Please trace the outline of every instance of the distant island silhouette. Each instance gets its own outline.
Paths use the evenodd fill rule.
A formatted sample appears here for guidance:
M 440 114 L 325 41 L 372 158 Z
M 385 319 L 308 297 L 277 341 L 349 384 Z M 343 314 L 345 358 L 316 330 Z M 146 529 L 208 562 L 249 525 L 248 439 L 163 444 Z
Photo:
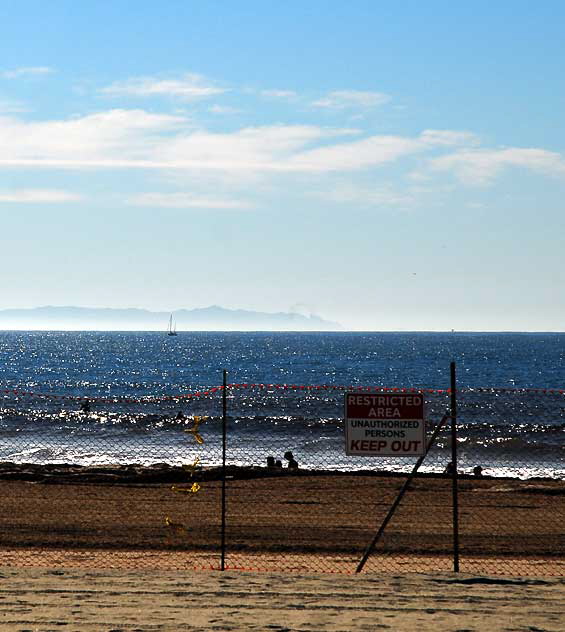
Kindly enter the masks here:
M 337 323 L 328 321 L 318 316 L 283 312 L 271 313 L 211 306 L 202 308 L 155 312 L 149 310 L 134 308 L 94 308 L 70 306 L 66 307 L 46 306 L 37 308 L 0 310 L 0 329 L 7 330 L 99 330 L 122 331 L 166 331 L 172 313 L 178 332 L 187 331 L 338 331 L 344 329 Z

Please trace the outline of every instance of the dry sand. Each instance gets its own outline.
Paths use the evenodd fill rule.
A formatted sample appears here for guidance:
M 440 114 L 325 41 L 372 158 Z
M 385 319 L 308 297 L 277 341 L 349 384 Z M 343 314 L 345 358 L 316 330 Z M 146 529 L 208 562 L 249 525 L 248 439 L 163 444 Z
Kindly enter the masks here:
M 489 578 L 447 573 L 423 574 L 337 576 L 258 573 L 101 571 L 1 568 L 0 631 L 41 632 L 64 630 L 85 632 L 214 630 L 323 631 L 419 631 L 558 632 L 565 630 L 565 579 Z

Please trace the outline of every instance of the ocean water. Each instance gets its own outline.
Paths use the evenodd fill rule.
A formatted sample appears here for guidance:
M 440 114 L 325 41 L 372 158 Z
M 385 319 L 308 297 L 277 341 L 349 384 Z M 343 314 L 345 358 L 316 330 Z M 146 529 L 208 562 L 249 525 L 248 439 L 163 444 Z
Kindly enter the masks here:
M 217 465 L 221 458 L 221 389 L 224 368 L 228 371 L 228 462 L 243 465 L 264 465 L 268 454 L 279 458 L 290 449 L 303 467 L 350 470 L 367 469 L 407 471 L 415 459 L 345 456 L 342 420 L 344 389 L 405 388 L 425 391 L 428 429 L 438 422 L 449 406 L 450 361 L 457 362 L 459 461 L 463 472 L 481 464 L 486 474 L 501 476 L 565 478 L 565 346 L 565 334 L 391 333 L 255 333 L 181 332 L 174 338 L 155 332 L 0 332 L 0 460 L 13 462 L 70 463 L 89 465 L 166 462 L 173 464 L 192 462 L 197 456 L 203 465 Z M 449 431 L 442 431 L 422 470 L 441 471 L 449 459 Z M 206 417 L 198 432 L 204 443 L 198 443 L 189 431 L 195 415 Z M 89 399 L 89 412 L 80 410 L 85 397 Z

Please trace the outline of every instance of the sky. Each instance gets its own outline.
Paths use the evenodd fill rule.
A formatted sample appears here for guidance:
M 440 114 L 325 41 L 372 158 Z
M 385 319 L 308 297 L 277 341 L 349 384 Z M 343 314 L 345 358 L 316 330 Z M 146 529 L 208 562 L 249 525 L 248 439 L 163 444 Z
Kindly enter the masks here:
M 259 311 L 313 313 L 353 330 L 565 331 L 565 3 L 560 1 L 416 2 L 266 0 L 66 1 L 0 0 L 0 265 L 0 309 L 58 305 L 144 308 L 157 311 L 215 305 Z

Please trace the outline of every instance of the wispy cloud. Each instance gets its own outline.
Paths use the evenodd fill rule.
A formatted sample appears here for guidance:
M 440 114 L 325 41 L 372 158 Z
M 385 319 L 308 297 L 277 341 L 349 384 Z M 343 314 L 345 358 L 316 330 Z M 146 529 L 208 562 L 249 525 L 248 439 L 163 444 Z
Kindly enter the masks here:
M 289 161 L 292 166 L 298 169 L 317 171 L 346 171 L 369 168 L 395 161 L 401 157 L 425 152 L 444 147 L 467 143 L 470 138 L 469 133 L 447 130 L 424 130 L 420 135 L 411 137 L 388 135 L 375 135 L 344 143 L 344 142 L 304 151 L 293 156 Z
M 82 196 L 68 191 L 60 190 L 30 189 L 21 189 L 10 191 L 0 191 L 0 203 L 62 203 L 80 201 Z
M 247 202 L 238 200 L 204 196 L 188 192 L 179 192 L 167 193 L 149 192 L 130 197 L 127 201 L 129 205 L 171 208 L 196 208 L 219 209 L 248 209 L 251 205 Z
M 472 133 L 453 130 L 426 130 L 417 136 L 373 135 L 352 140 L 343 138 L 359 134 L 359 130 L 340 128 L 325 128 L 313 125 L 278 125 L 241 128 L 232 132 L 216 133 L 195 128 L 190 120 L 184 115 L 157 114 L 138 109 L 133 110 L 115 109 L 66 120 L 28 122 L 12 117 L 0 117 L 0 166 L 40 167 L 72 169 L 91 168 L 115 169 L 120 168 L 203 170 L 242 172 L 324 172 L 361 170 L 393 162 L 405 156 L 461 146 L 461 151 L 433 158 L 430 163 L 432 171 L 453 171 L 464 181 L 487 182 L 506 167 L 519 166 L 547 173 L 565 173 L 565 162 L 560 154 L 540 149 L 479 150 L 471 147 L 479 141 Z
M 187 161 L 196 162 L 203 168 L 225 168 L 239 170 L 296 170 L 291 163 L 292 157 L 309 145 L 325 140 L 329 140 L 353 133 L 348 129 L 323 128 L 311 125 L 273 125 L 269 126 L 245 127 L 230 133 L 214 133 L 200 130 L 190 134 L 182 134 L 168 140 L 155 155 L 156 158 L 173 163 Z
M 212 97 L 227 92 L 226 88 L 219 87 L 201 75 L 188 73 L 177 79 L 167 79 L 151 77 L 141 77 L 115 82 L 100 90 L 101 93 L 113 96 L 128 96 L 145 97 L 164 96 L 173 97 L 188 101 L 193 100 Z
M 364 208 L 373 207 L 381 207 L 400 206 L 405 207 L 412 206 L 415 201 L 415 197 L 409 193 L 395 191 L 388 187 L 372 187 L 360 186 L 352 184 L 340 184 L 342 185 L 330 186 L 325 190 L 312 193 L 315 197 L 329 201 L 337 204 Z
M 359 170 L 392 162 L 402 157 L 467 142 L 468 134 L 454 131 L 426 131 L 415 137 L 380 135 L 349 139 L 360 134 L 359 130 L 347 128 L 329 128 L 312 125 L 278 125 L 246 127 L 230 132 L 218 133 L 194 128 L 192 121 L 183 115 L 156 114 L 140 110 L 116 109 L 67 120 L 25 122 L 16 118 L 0 117 L 0 166 L 74 169 L 91 168 L 113 169 L 124 168 L 197 171 L 210 170 L 238 173 L 282 172 L 322 172 Z
M 287 90 L 282 90 L 273 89 L 269 90 L 261 90 L 259 94 L 264 97 L 268 98 L 277 99 L 293 99 L 297 97 L 297 93 L 295 91 Z
M 55 72 L 52 68 L 44 66 L 38 66 L 36 67 L 23 67 L 4 71 L 0 73 L 0 77 L 6 79 L 13 79 L 21 77 L 30 76 L 46 75 Z
M 305 151 L 292 157 L 290 163 L 297 169 L 316 171 L 345 171 L 361 169 L 394 161 L 400 157 L 421 151 L 422 147 L 417 138 L 411 138 L 395 136 L 373 136 L 346 143 L 341 143 Z
M 424 130 L 420 136 L 422 142 L 431 146 L 439 147 L 444 146 L 466 146 L 468 147 L 480 144 L 480 140 L 478 136 L 472 132 L 452 130 L 438 130 L 430 129 L 428 130 Z
M 304 125 L 280 125 L 243 128 L 230 133 L 216 133 L 193 129 L 191 122 L 186 117 L 150 113 L 142 110 L 110 110 L 75 119 L 38 122 L 24 122 L 14 118 L 0 117 L 0 166 L 62 168 L 70 169 L 97 168 L 185 169 L 189 170 L 252 171 L 301 171 L 302 165 L 292 165 L 288 159 L 310 145 L 323 140 L 329 140 L 352 134 L 355 130 L 326 128 Z
M 330 92 L 327 96 L 312 102 L 310 106 L 339 110 L 349 108 L 360 108 L 364 109 L 379 106 L 389 102 L 392 98 L 385 93 L 366 91 L 345 90 Z
M 523 168 L 548 175 L 565 176 L 565 157 L 558 153 L 537 148 L 506 148 L 491 150 L 462 150 L 456 153 L 437 157 L 430 161 L 431 169 L 435 171 L 451 171 L 463 182 L 474 185 L 483 185 L 488 184 L 492 181 L 505 169 L 513 167 Z
M 214 104 L 209 109 L 209 111 L 215 114 L 221 114 L 219 115 L 227 114 L 225 115 L 233 114 L 237 114 L 241 112 L 241 110 L 233 107 L 224 105 Z
M 162 133 L 174 131 L 186 123 L 186 119 L 181 116 L 148 113 L 142 110 L 123 110 L 117 109 L 66 120 L 38 121 L 27 122 L 13 117 L 0 117 L 0 163 L 5 165 L 56 166 L 76 167 L 101 166 L 107 161 L 120 160 L 130 161 L 147 159 L 159 141 Z

